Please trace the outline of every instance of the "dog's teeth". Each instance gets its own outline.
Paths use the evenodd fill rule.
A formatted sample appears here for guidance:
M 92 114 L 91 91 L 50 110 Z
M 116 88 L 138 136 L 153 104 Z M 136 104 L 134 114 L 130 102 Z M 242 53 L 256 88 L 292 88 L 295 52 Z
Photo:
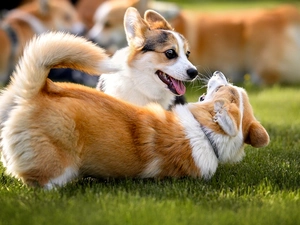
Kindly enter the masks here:
M 169 81 L 169 77 L 165 72 L 164 75 L 165 79 Z
M 163 76 L 165 80 L 168 80 L 168 78 L 166 74 L 164 73 L 162 73 Z

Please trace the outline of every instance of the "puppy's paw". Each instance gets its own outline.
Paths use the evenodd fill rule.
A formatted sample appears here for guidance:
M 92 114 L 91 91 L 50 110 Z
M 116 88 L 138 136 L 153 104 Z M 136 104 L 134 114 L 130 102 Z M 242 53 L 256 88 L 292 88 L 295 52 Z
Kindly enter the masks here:
M 237 135 L 238 132 L 237 121 L 238 118 L 236 118 L 232 115 L 230 113 L 228 109 L 227 109 L 224 101 L 220 100 L 221 101 L 216 101 L 214 104 L 214 108 L 215 114 L 213 118 L 213 121 L 219 124 L 219 125 L 225 133 L 232 137 Z

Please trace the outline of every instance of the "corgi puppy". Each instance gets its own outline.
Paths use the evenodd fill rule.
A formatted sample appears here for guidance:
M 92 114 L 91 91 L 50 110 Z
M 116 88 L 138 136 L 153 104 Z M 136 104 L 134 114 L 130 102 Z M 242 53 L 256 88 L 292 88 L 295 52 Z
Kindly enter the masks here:
M 232 11 L 205 12 L 192 10 L 182 10 L 168 20 L 175 30 L 180 33 L 189 41 L 190 47 L 193 51 L 190 57 L 190 61 L 196 65 L 200 74 L 207 74 L 207 71 L 219 70 L 227 74 L 230 80 L 234 82 L 243 82 L 245 79 L 245 74 L 248 74 L 251 82 L 262 85 L 270 85 L 276 83 L 285 83 L 289 84 L 300 83 L 300 77 L 298 72 L 300 68 L 299 60 L 300 56 L 300 16 L 299 9 L 292 5 L 281 5 L 275 8 Z M 111 1 L 107 1 L 105 5 L 100 5 L 97 11 L 107 11 L 102 16 L 95 14 L 95 23 L 92 29 L 94 34 L 98 31 L 98 38 L 107 37 L 101 40 L 94 39 L 101 45 L 109 49 L 114 49 L 123 45 L 125 41 L 125 34 L 121 32 L 120 28 L 123 21 L 116 16 L 116 7 Z M 132 4 L 129 2 L 118 5 L 118 11 L 124 10 Z M 148 0 L 148 4 L 153 1 Z
M 22 5 L 16 9 L 9 11 L 0 26 L 0 46 L 1 50 L 0 59 L 0 82 L 2 85 L 7 83 L 10 75 L 18 59 L 21 55 L 25 45 L 35 34 L 39 34 L 48 31 L 67 31 L 76 34 L 81 34 L 84 32 L 85 28 L 72 4 L 66 0 L 41 0 L 37 1 L 33 1 Z
M 178 33 L 173 31 L 173 29 L 165 19 L 159 14 L 152 10 L 146 10 L 143 20 L 135 8 L 131 7 L 126 10 L 124 21 L 124 25 L 128 43 L 128 46 L 116 52 L 111 59 L 117 63 L 122 62 L 122 69 L 114 74 L 102 74 L 97 85 L 97 89 L 115 97 L 119 98 L 138 105 L 143 106 L 151 102 L 159 103 L 163 108 L 168 109 L 173 103 L 176 96 L 181 96 L 185 94 L 186 89 L 183 83 L 185 81 L 193 81 L 199 73 L 196 68 L 188 59 L 189 53 L 189 47 L 185 38 Z
M 222 73 L 216 72 L 207 84 L 207 94 L 201 98 L 201 102 L 173 106 L 173 111 L 165 111 L 157 102 L 142 107 L 123 101 L 91 88 L 71 83 L 55 83 L 46 78 L 51 68 L 70 67 L 91 74 L 102 72 L 114 71 L 120 67 L 114 64 L 103 51 L 83 38 L 61 33 L 47 33 L 33 39 L 27 46 L 10 83 L 0 96 L 0 105 L 2 161 L 8 173 L 29 185 L 35 185 L 48 189 L 65 184 L 77 178 L 84 177 L 107 178 L 136 177 L 143 178 L 154 177 L 161 178 L 169 176 L 175 177 L 188 176 L 209 179 L 215 172 L 219 163 L 240 161 L 244 155 L 244 143 L 249 144 L 255 147 L 262 147 L 268 145 L 269 137 L 265 129 L 255 118 L 246 91 L 230 84 Z

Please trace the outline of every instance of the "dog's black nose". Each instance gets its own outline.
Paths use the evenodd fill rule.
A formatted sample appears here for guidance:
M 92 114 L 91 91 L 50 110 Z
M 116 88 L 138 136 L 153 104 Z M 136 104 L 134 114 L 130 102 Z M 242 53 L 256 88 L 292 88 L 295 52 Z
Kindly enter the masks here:
M 198 75 L 198 71 L 195 69 L 191 68 L 187 70 L 187 73 L 190 78 L 193 79 Z

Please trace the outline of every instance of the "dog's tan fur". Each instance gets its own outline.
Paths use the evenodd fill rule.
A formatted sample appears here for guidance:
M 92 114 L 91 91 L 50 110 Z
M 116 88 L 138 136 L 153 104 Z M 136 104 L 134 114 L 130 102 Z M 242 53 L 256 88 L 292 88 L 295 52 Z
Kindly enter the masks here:
M 268 145 L 269 137 L 265 130 L 254 117 L 249 101 L 245 92 L 231 85 L 218 87 L 218 91 L 213 94 L 208 94 L 204 102 L 190 104 L 186 106 L 176 106 L 173 112 L 163 110 L 158 104 L 151 104 L 142 108 L 114 98 L 94 89 L 70 83 L 54 83 L 46 78 L 50 69 L 54 67 L 69 67 L 93 74 L 106 71 L 114 71 L 116 68 L 102 50 L 81 38 L 59 33 L 49 33 L 35 39 L 28 45 L 8 87 L 1 93 L 0 104 L 2 159 L 8 173 L 23 180 L 27 184 L 51 188 L 56 185 L 62 185 L 77 177 L 158 177 L 173 176 L 178 177 L 188 175 L 194 177 L 211 177 L 216 169 L 218 162 L 240 161 L 243 155 L 243 146 L 245 142 L 257 147 Z M 198 124 L 200 124 L 211 130 L 225 140 L 226 144 L 220 144 L 220 154 L 217 159 Z M 219 117 L 225 116 L 231 125 L 232 132 L 223 129 Z M 237 147 L 222 151 L 235 139 Z M 190 133 L 189 129 L 192 123 L 197 123 Z M 192 144 L 195 137 L 198 147 Z M 242 126 L 244 131 L 239 131 Z
M 2 84 L 8 81 L 9 76 L 18 59 L 22 54 L 25 44 L 36 34 L 48 31 L 67 31 L 73 33 L 82 33 L 84 30 L 84 26 L 79 17 L 75 9 L 68 0 L 37 0 L 22 5 L 16 9 L 9 12 L 6 17 L 1 23 L 0 32 L 0 47 L 1 51 L 0 58 L 0 81 Z M 6 26 L 12 29 L 16 36 L 17 43 L 13 43 L 12 39 L 6 30 Z
M 98 6 L 107 0 L 78 0 L 75 6 L 77 11 L 80 16 L 80 17 L 88 29 L 90 29 L 93 25 L 93 16 Z

